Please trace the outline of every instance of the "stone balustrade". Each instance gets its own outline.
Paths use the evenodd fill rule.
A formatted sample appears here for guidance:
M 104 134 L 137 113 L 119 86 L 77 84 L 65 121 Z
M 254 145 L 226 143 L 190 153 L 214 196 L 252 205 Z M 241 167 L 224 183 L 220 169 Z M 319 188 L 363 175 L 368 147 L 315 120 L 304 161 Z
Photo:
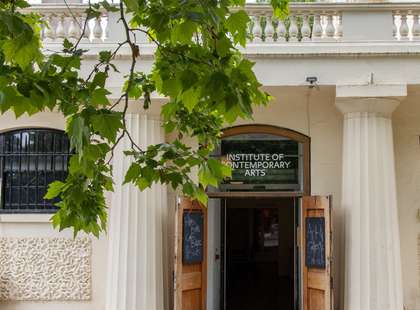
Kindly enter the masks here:
M 311 8 L 311 4 L 295 6 L 292 4 L 290 7 L 290 14 L 285 19 L 280 19 L 273 17 L 273 10 L 268 6 L 256 5 L 248 5 L 246 9 L 252 21 L 250 25 L 249 43 L 278 43 L 311 42 L 335 42 L 340 40 L 343 36 L 342 19 L 341 11 L 334 8 L 315 7 Z
M 84 34 L 81 40 L 82 43 L 101 43 L 105 41 L 108 36 L 108 13 L 104 10 L 100 16 L 87 19 L 86 9 L 89 7 L 85 4 L 75 5 L 73 4 L 68 7 L 64 5 L 35 5 L 29 9 L 41 15 L 44 22 L 41 33 L 43 41 L 46 43 L 62 42 L 65 38 L 71 41 L 78 40 L 83 32 Z
M 420 10 L 397 10 L 393 12 L 393 35 L 395 39 L 400 41 L 415 40 L 420 40 L 420 24 L 419 20 L 420 14 Z
M 258 3 L 247 4 L 246 10 L 252 20 L 249 25 L 248 46 L 253 47 L 264 46 L 268 47 L 281 45 L 296 46 L 317 43 L 316 46 L 322 46 L 325 41 L 331 44 L 351 44 L 359 42 L 393 42 L 397 41 L 406 42 L 420 41 L 420 0 L 415 2 L 397 3 L 332 3 L 328 2 L 300 3 L 291 3 L 289 7 L 289 15 L 281 20 L 273 16 L 273 11 L 270 5 Z M 43 26 L 42 37 L 45 44 L 62 42 L 64 38 L 75 40 L 80 37 L 87 18 L 86 14 L 87 4 L 72 4 L 68 6 L 61 4 L 39 4 L 26 9 L 40 14 L 45 22 Z M 123 40 L 121 25 L 117 23 L 118 18 L 117 13 L 110 13 L 103 11 L 100 17 L 90 18 L 87 22 L 85 33 L 81 41 L 94 47 L 96 43 L 114 43 Z M 137 43 L 152 46 L 148 39 L 139 35 Z

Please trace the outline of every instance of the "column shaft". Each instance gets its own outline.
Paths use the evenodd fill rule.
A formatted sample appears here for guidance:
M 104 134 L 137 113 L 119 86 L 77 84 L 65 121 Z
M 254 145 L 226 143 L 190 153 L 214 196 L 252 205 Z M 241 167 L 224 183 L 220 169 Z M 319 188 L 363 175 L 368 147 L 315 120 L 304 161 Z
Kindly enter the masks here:
M 346 270 L 345 289 L 345 310 L 403 310 L 399 231 L 398 223 L 393 144 L 391 119 L 375 113 L 364 112 L 345 113 L 343 147 L 343 196 L 342 204 L 345 214 L 345 266 Z
M 130 164 L 129 158 L 124 155 L 122 151 L 130 149 L 130 142 L 128 138 L 124 138 L 116 149 L 113 161 L 114 165 L 113 175 L 115 183 L 109 217 L 108 281 L 107 285 L 106 310 L 164 310 L 164 262 L 166 258 L 165 242 L 166 218 L 166 188 L 160 185 L 156 185 L 142 192 L 136 187 L 130 184 L 123 185 L 125 174 Z M 142 149 L 151 144 L 164 142 L 164 135 L 160 121 L 150 119 L 145 115 L 131 114 L 127 116 L 127 126 L 133 138 Z

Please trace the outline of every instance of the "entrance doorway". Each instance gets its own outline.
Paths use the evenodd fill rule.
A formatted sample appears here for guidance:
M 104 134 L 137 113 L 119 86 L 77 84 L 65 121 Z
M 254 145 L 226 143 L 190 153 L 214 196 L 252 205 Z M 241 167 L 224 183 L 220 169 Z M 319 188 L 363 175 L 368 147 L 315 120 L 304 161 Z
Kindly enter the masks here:
M 222 273 L 224 273 L 222 287 L 223 287 L 222 300 L 224 310 L 254 310 L 258 309 L 273 310 L 283 309 L 292 310 L 297 306 L 296 290 L 297 258 L 296 238 L 295 234 L 297 221 L 296 209 L 293 198 L 279 198 L 277 199 L 226 199 L 222 220 L 225 224 L 222 241 L 224 244 Z
M 188 199 L 180 198 L 177 203 L 175 220 L 174 295 L 175 310 L 272 310 L 331 310 L 333 304 L 331 290 L 331 201 L 329 197 L 310 196 L 310 138 L 295 131 L 268 125 L 243 125 L 225 129 L 221 143 L 213 155 L 232 168 L 232 176 L 221 183 L 218 188 L 207 187 L 209 199 L 207 207 Z

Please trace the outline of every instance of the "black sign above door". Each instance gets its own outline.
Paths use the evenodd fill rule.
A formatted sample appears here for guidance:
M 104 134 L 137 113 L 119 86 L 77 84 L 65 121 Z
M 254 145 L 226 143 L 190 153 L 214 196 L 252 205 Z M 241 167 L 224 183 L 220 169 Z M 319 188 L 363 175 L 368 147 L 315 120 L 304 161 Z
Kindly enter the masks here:
M 232 167 L 232 177 L 224 182 L 221 187 L 223 190 L 287 190 L 294 191 L 301 190 L 302 186 L 303 153 L 301 143 L 287 138 L 269 134 L 239 134 L 222 140 L 218 156 L 227 164 Z

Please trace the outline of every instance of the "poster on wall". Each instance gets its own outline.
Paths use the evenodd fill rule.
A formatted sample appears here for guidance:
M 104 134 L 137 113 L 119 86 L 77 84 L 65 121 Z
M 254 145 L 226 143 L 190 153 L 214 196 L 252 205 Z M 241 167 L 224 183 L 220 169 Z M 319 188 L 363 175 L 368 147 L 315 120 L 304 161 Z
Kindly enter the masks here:
M 183 264 L 197 264 L 203 262 L 203 228 L 203 213 L 200 211 L 186 211 L 183 215 Z

